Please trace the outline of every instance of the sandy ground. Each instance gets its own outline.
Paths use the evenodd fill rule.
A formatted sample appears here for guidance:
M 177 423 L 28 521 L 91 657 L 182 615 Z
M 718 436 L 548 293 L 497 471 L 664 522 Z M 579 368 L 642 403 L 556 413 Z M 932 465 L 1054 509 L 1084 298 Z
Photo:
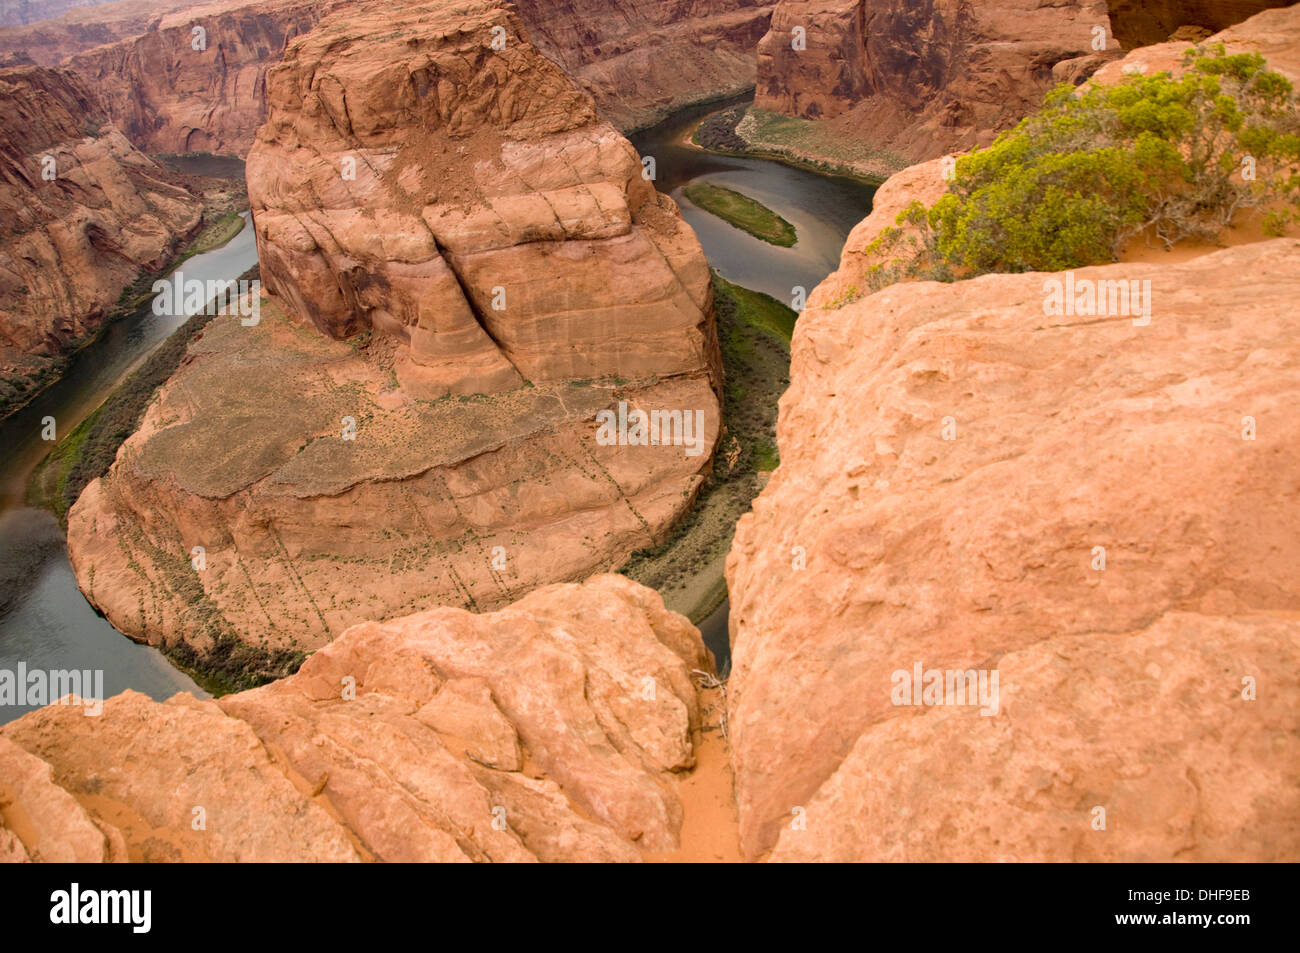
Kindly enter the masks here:
M 1264 227 L 1265 209 L 1253 209 L 1239 213 L 1235 224 L 1223 232 L 1218 243 L 1189 240 L 1181 241 L 1169 249 L 1156 240 L 1140 237 L 1129 243 L 1122 251 L 1120 260 L 1126 262 L 1177 265 L 1231 247 L 1269 240 L 1274 237 L 1266 234 Z M 1285 236 L 1294 237 L 1300 234 L 1300 229 L 1293 225 L 1285 229 Z
M 702 707 L 706 710 L 705 729 L 696 734 L 696 767 L 677 782 L 684 813 L 679 850 L 657 854 L 645 853 L 644 859 L 650 862 L 708 863 L 742 861 L 729 748 L 718 726 L 723 699 L 721 688 L 700 691 Z

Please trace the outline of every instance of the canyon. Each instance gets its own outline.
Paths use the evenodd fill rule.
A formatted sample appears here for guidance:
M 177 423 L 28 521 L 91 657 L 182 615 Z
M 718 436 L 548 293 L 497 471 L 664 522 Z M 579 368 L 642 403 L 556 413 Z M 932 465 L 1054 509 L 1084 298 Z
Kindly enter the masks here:
M 357 6 L 355 0 L 225 0 L 199 5 L 176 2 L 142 6 L 140 0 L 123 1 L 20 28 L 0 31 L 0 61 L 25 56 L 42 65 L 64 64 L 100 90 L 115 122 L 140 150 L 165 153 L 206 152 L 245 155 L 266 115 L 266 70 L 278 63 L 289 40 L 307 31 L 329 13 Z M 754 45 L 769 26 L 773 3 L 756 0 L 709 0 L 686 8 L 643 0 L 522 0 L 514 6 L 538 48 L 567 71 L 572 79 L 595 99 L 602 116 L 624 132 L 644 127 L 695 101 L 737 94 L 753 86 L 755 77 Z M 203 28 L 202 48 L 196 48 L 195 28 Z M 94 31 L 83 20 L 96 16 Z
M 208 657 L 237 642 L 266 661 L 247 663 L 253 673 L 275 674 L 299 652 L 317 650 L 352 624 L 439 603 L 493 609 L 546 582 L 575 581 L 657 543 L 691 506 L 718 442 L 720 366 L 708 266 L 673 202 L 653 189 L 632 146 L 597 116 L 590 99 L 524 38 L 518 18 L 495 2 L 414 5 L 399 19 L 380 4 L 348 11 L 294 42 L 269 77 L 270 116 L 247 163 L 265 298 L 256 327 L 234 314 L 214 319 L 103 479 L 89 485 L 68 516 L 69 550 L 83 592 L 120 630 L 138 639 Z M 622 403 L 646 411 L 678 411 L 703 421 L 700 447 L 607 445 L 597 440 L 596 413 Z
M 0 142 L 4 171 L 0 187 L 0 368 L 6 400 L 18 398 L 46 374 L 59 354 L 96 331 L 138 274 L 159 268 L 200 226 L 202 202 L 154 160 L 138 151 L 108 120 L 107 110 L 81 77 L 69 70 L 39 67 L 0 68 Z
M 106 475 L 89 486 L 68 515 L 68 545 L 81 589 L 121 632 L 236 676 L 279 680 L 212 700 L 116 695 L 97 719 L 55 704 L 0 728 L 0 860 L 635 861 L 685 857 L 711 833 L 745 861 L 1286 861 L 1300 855 L 1300 747 L 1293 714 L 1300 697 L 1300 427 L 1290 410 L 1300 397 L 1293 301 L 1300 292 L 1300 239 L 1237 231 L 1224 248 L 1134 249 L 1131 259 L 1074 271 L 1076 283 L 1149 282 L 1152 315 L 1053 316 L 1044 305 L 1055 275 L 1019 274 L 871 287 L 872 243 L 911 202 L 938 199 L 950 154 L 988 142 L 1058 81 L 1108 83 L 1136 70 L 1176 69 L 1190 36 L 1265 55 L 1282 74 L 1300 80 L 1300 7 L 1270 4 L 839 2 L 693 4 L 703 27 L 643 5 L 523 2 L 426 0 L 409 6 L 285 4 L 306 19 L 231 48 L 239 81 L 188 92 L 183 121 L 130 125 L 143 143 L 217 142 L 244 154 L 264 291 L 256 322 L 218 316 L 195 340 Z M 691 509 L 722 436 L 720 358 L 708 261 L 676 205 L 642 175 L 641 157 L 620 133 L 750 76 L 759 110 L 814 122 L 831 137 L 866 137 L 897 168 L 798 318 L 778 427 L 779 465 L 739 526 L 726 566 L 732 667 L 724 692 L 698 630 L 652 590 L 613 574 L 631 552 L 663 540 Z M 597 416 L 622 406 L 702 411 L 707 453 L 598 441 Z M 974 676 L 992 700 L 896 690 L 923 670 Z M 708 824 L 694 781 L 735 788 Z M 21 67 L 75 87 L 77 73 Z M 789 49 L 793 27 L 807 25 L 807 51 Z M 120 154 L 151 163 L 114 130 Z

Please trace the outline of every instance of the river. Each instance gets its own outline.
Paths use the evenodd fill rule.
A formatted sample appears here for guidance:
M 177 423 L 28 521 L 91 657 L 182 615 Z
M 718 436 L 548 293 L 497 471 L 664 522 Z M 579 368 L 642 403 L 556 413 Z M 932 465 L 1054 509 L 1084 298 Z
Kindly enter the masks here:
M 81 595 L 69 562 L 64 535 L 52 514 L 23 504 L 31 472 L 53 445 L 41 439 L 42 419 L 51 415 L 64 435 L 91 413 L 135 367 L 185 321 L 185 314 L 155 315 L 149 309 L 109 326 L 95 342 L 71 358 L 65 376 L 0 425 L 0 444 L 7 448 L 0 466 L 0 670 L 14 670 L 23 661 L 29 670 L 101 669 L 107 697 L 129 688 L 161 700 L 179 691 L 207 695 L 154 648 L 134 643 L 116 631 Z M 824 175 L 769 160 L 714 155 L 682 142 L 702 117 L 720 106 L 684 111 L 631 139 L 642 154 L 656 158 L 656 187 L 675 198 L 699 237 L 709 263 L 734 283 L 764 292 L 789 304 L 795 287 L 809 291 L 836 267 L 846 235 L 870 210 L 874 188 L 855 179 Z M 796 226 L 799 241 L 790 249 L 770 245 L 693 206 L 682 194 L 685 186 L 704 179 L 751 196 Z M 187 259 L 180 270 L 199 280 L 235 278 L 257 263 L 253 229 L 247 226 L 224 247 Z M 727 602 L 700 623 L 724 673 L 729 662 Z M 219 158 L 171 159 L 173 165 L 198 174 L 230 173 Z M 0 724 L 20 716 L 28 707 L 0 706 Z
M 710 265 L 732 283 L 765 293 L 793 307 L 797 287 L 808 293 L 838 266 L 842 249 L 851 230 L 870 213 L 876 187 L 855 178 L 824 174 L 772 160 L 714 154 L 690 145 L 689 138 L 702 118 L 737 102 L 688 109 L 630 139 L 642 155 L 655 158 L 655 186 L 676 200 L 686 221 L 694 228 Z M 787 249 L 762 241 L 694 205 L 684 194 L 686 187 L 705 180 L 751 197 L 796 226 L 797 244 Z M 695 619 L 724 679 L 730 669 L 729 599 L 703 619 Z
M 108 327 L 95 341 L 72 357 L 64 375 L 21 410 L 0 423 L 0 445 L 6 448 L 0 467 L 0 670 L 15 670 L 21 661 L 31 670 L 102 670 L 105 696 L 130 688 L 162 701 L 180 690 L 207 697 L 189 677 L 172 666 L 157 649 L 135 643 L 116 631 L 81 595 L 69 561 L 64 535 L 52 513 L 25 506 L 25 493 L 30 474 L 53 445 L 41 439 L 43 418 L 54 417 L 60 436 L 71 431 L 113 391 L 121 381 L 187 319 L 185 314 L 155 315 L 149 307 Z M 247 224 L 226 246 L 187 259 L 179 269 L 187 276 L 202 280 L 235 278 L 257 263 L 254 230 Z M 0 723 L 12 720 L 33 706 L 0 705 Z
M 684 217 L 697 234 L 710 265 L 731 282 L 767 294 L 792 307 L 793 288 L 802 287 L 808 293 L 837 267 L 847 235 L 870 212 L 876 187 L 857 179 L 819 173 L 767 159 L 716 155 L 690 145 L 686 140 L 703 117 L 722 108 L 715 105 L 687 110 L 630 139 L 643 156 L 654 156 L 656 188 L 678 201 Z M 797 231 L 797 243 L 789 248 L 778 247 L 754 237 L 694 205 L 683 195 L 686 187 L 698 181 L 707 181 L 748 195 L 792 223 Z

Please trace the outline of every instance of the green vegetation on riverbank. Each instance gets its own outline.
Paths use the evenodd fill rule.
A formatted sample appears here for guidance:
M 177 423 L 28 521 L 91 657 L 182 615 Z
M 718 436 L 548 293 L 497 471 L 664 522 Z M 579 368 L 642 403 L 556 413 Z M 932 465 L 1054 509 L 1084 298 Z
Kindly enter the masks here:
M 635 553 L 620 572 L 661 592 L 669 608 L 683 613 L 698 625 L 727 597 L 722 571 L 738 519 L 746 512 L 778 462 L 775 437 L 778 401 L 788 385 L 790 340 L 797 314 L 774 298 L 728 282 L 715 272 L 713 278 L 716 316 L 724 367 L 723 433 L 712 471 L 690 512 L 662 544 Z
M 63 438 L 35 470 L 28 485 L 29 503 L 52 510 L 66 528 L 68 511 L 88 483 L 106 474 L 123 442 L 137 430 L 157 390 L 177 369 L 192 342 L 214 318 L 202 312 L 192 316 L 135 369 L 94 412 Z M 188 608 L 191 621 L 198 619 L 207 644 L 200 650 L 185 641 L 159 647 L 169 660 L 207 691 L 217 696 L 243 690 L 292 674 L 307 656 L 297 649 L 271 649 L 247 644 L 231 630 L 186 561 L 153 546 L 136 527 L 121 528 L 133 546 L 149 551 L 151 563 L 167 575 L 166 589 Z M 258 278 L 257 266 L 240 276 L 240 281 Z M 93 596 L 93 572 L 90 584 Z
M 195 237 L 157 271 L 142 273 L 129 285 L 123 288 L 117 303 L 97 328 L 84 338 L 76 342 L 62 353 L 46 359 L 30 358 L 33 369 L 0 381 L 0 420 L 19 410 L 36 396 L 63 376 L 74 354 L 91 346 L 116 322 L 134 313 L 151 300 L 153 282 L 173 271 L 192 256 L 211 251 L 228 243 L 242 231 L 246 221 L 239 212 L 228 211 L 204 225 Z
M 190 341 L 211 321 L 212 316 L 201 312 L 192 316 L 165 341 L 92 413 L 60 441 L 34 472 L 28 486 L 28 497 L 31 504 L 49 509 L 66 525 L 67 512 L 87 484 L 107 472 L 121 444 L 137 429 L 157 388 L 172 375 L 184 357 Z M 258 271 L 256 267 L 243 274 L 242 279 L 257 278 Z
M 741 193 L 706 182 L 697 182 L 684 189 L 685 196 L 695 205 L 759 239 L 781 247 L 791 247 L 796 244 L 797 234 L 793 225 L 760 203 Z

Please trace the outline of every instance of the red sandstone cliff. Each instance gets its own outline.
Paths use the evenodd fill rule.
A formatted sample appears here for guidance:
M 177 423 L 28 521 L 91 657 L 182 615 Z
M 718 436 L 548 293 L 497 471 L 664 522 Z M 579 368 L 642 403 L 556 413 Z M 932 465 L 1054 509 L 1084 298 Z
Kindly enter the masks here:
M 876 147 L 913 160 L 987 143 L 995 134 L 1037 107 L 1046 91 L 1059 82 L 1084 75 L 1120 49 L 1109 31 L 1106 0 L 1073 0 L 1049 5 L 1033 0 L 1011 0 L 994 4 L 957 0 L 930 0 L 919 4 L 902 0 L 782 0 L 773 14 L 772 29 L 759 45 L 756 107 L 805 119 L 833 120 L 828 136 L 870 140 Z M 1108 48 L 1100 53 L 1093 45 L 1099 35 Z M 793 49 L 799 29 L 806 48 Z
M 538 48 L 561 65 L 580 86 L 593 96 L 603 116 L 623 131 L 649 125 L 675 109 L 700 100 L 740 93 L 754 85 L 756 66 L 754 49 L 769 27 L 773 0 L 678 0 L 664 3 L 647 0 L 515 0 L 514 5 Z
M 37 67 L 20 67 L 0 71 L 0 284 L 0 365 L 6 377 L 38 370 L 46 360 L 95 329 L 123 291 L 143 271 L 161 267 L 168 255 L 200 222 L 200 203 L 192 194 L 169 182 L 167 174 L 152 160 L 138 152 L 110 122 L 102 104 L 81 79 L 70 71 Z
M 777 860 L 1291 860 L 1300 854 L 1300 746 L 1293 728 L 1300 687 L 1300 424 L 1290 410 L 1300 398 L 1300 345 L 1291 303 L 1300 292 L 1300 241 L 1288 237 L 1146 264 L 1123 263 L 1077 270 L 1075 282 L 1150 282 L 1150 323 L 1124 315 L 1045 317 L 1044 296 L 1061 275 L 991 275 L 963 283 L 899 283 L 857 300 L 844 292 L 863 285 L 864 248 L 912 198 L 930 202 L 944 189 L 940 159 L 891 178 L 877 196 L 877 211 L 851 235 L 840 270 L 813 294 L 795 329 L 790 389 L 781 401 L 780 467 L 739 527 L 728 562 L 733 660 L 727 706 L 745 854 Z M 1300 70 L 1300 7 L 1263 13 L 1214 37 L 1233 51 L 1260 51 L 1284 73 Z M 1143 48 L 1097 75 L 1099 81 L 1135 66 L 1170 68 L 1187 45 Z M 965 673 L 999 680 L 989 705 L 965 695 Z M 910 688 L 917 668 L 943 680 L 929 698 Z
M 140 149 L 153 153 L 203 152 L 245 154 L 265 116 L 265 72 L 280 59 L 289 40 L 310 30 L 331 7 L 345 5 L 345 0 L 228 0 L 189 8 L 164 16 L 142 34 L 71 56 L 66 64 L 99 90 L 113 119 Z
M 493 1 L 441 1 L 407 7 L 399 17 L 381 3 L 339 13 L 291 45 L 283 63 L 269 74 L 270 117 L 246 166 L 263 280 L 271 293 L 254 328 L 232 316 L 214 320 L 106 476 L 87 488 L 69 516 L 69 549 L 83 590 L 124 633 L 156 643 L 185 642 L 201 654 L 226 637 L 263 650 L 316 649 L 360 619 L 390 617 L 440 603 L 491 609 L 547 582 L 582 578 L 660 540 L 689 507 L 707 472 L 720 427 L 718 353 L 707 262 L 675 205 L 643 178 L 637 154 L 561 71 L 528 43 L 515 16 Z M 596 415 L 626 409 L 675 413 L 662 445 L 599 440 Z M 207 552 L 201 571 L 190 562 L 195 545 Z

